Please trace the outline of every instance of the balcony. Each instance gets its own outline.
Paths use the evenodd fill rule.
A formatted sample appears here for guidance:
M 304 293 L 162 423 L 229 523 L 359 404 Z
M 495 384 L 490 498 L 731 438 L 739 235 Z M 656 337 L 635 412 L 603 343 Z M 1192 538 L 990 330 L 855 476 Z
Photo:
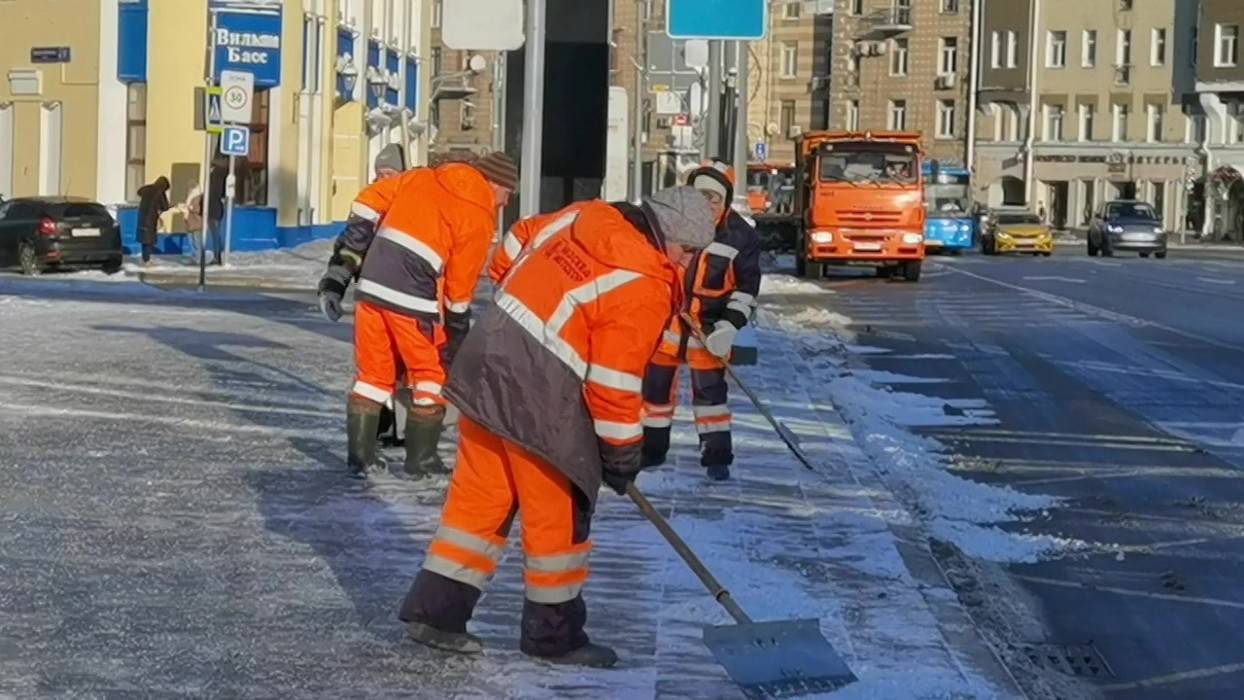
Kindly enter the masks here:
M 886 34 L 895 34 L 912 31 L 914 27 L 913 22 L 913 12 L 911 7 L 895 7 L 869 16 L 871 29 Z

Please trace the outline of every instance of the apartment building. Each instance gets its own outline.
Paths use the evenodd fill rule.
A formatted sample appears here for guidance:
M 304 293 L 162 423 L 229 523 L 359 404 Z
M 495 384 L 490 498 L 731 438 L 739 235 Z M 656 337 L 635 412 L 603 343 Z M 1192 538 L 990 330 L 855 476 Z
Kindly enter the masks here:
M 1244 58 L 1241 54 L 1241 33 L 1244 28 L 1244 4 L 1236 0 L 1200 0 L 1198 15 L 1194 19 L 1198 40 L 1195 50 L 1194 84 L 1199 103 L 1207 117 L 1207 127 L 1202 134 L 1208 175 L 1204 189 L 1208 210 L 1203 231 L 1215 238 L 1244 241 Z
M 794 137 L 803 131 L 828 128 L 830 124 L 831 50 L 833 43 L 834 2 L 823 0 L 819 2 L 776 2 L 771 4 L 768 36 L 763 40 L 752 43 L 750 48 L 751 66 L 750 76 L 748 134 L 754 156 L 757 144 L 764 143 L 765 160 L 774 163 L 789 163 L 794 161 Z
M 1084 227 L 1098 203 L 1117 198 L 1138 198 L 1150 202 L 1163 216 L 1169 228 L 1184 228 L 1195 205 L 1195 182 L 1200 172 L 1198 107 L 1189 99 L 1183 77 L 1194 58 L 1195 35 L 1185 17 L 1189 4 L 1173 0 L 1104 0 L 1092 3 L 1081 0 L 984 0 L 981 39 L 982 61 L 979 94 L 982 116 L 977 128 L 977 181 L 989 205 L 1029 203 L 1058 228 Z
M 494 139 L 499 129 L 500 104 L 498 98 L 502 89 L 496 52 L 474 52 L 452 48 L 444 45 L 441 29 L 445 0 L 431 0 L 431 28 L 428 72 L 430 76 L 429 115 L 427 127 L 430 161 L 434 161 L 466 151 L 478 155 L 501 147 Z
M 922 132 L 925 152 L 943 162 L 965 164 L 967 136 L 973 117 L 968 107 L 972 25 L 972 0 L 836 0 L 832 46 L 833 66 L 830 127 L 857 130 L 901 130 Z

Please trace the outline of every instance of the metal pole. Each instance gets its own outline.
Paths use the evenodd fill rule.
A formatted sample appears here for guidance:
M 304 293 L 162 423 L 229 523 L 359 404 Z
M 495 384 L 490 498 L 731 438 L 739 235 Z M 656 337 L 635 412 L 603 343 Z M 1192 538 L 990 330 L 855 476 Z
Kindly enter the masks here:
M 648 27 L 646 13 L 647 6 L 645 0 L 636 0 L 637 22 L 636 37 L 635 88 L 631 96 L 633 113 L 632 118 L 632 147 L 630 200 L 638 205 L 643 195 L 643 180 L 644 100 L 647 90 L 646 78 L 647 72 L 647 51 Z
M 736 41 L 737 61 L 736 92 L 737 106 L 735 120 L 735 142 L 733 162 L 737 186 L 734 188 L 735 204 L 746 211 L 747 198 L 746 181 L 747 166 L 749 159 L 748 119 L 749 85 L 749 46 L 748 42 Z
M 542 147 L 545 53 L 545 24 L 546 0 L 527 0 L 526 35 L 526 57 L 524 69 L 523 121 L 521 155 L 520 200 L 520 217 L 528 217 L 539 213 L 542 173 Z
M 201 291 L 206 289 L 206 246 L 208 242 L 211 225 L 210 217 L 211 207 L 211 174 L 213 155 L 213 140 L 211 132 L 205 129 L 205 146 L 201 185 L 200 214 L 201 226 L 199 252 L 199 277 L 198 284 Z M 217 27 L 217 14 L 209 9 L 209 31 L 207 44 L 208 56 L 205 79 L 206 89 L 215 86 L 215 67 L 216 49 L 215 38 Z M 204 117 L 205 127 L 209 125 L 208 105 L 204 104 Z
M 225 188 L 226 205 L 225 209 L 224 236 L 225 240 L 221 260 L 221 266 L 228 265 L 231 248 L 231 242 L 236 186 L 236 157 L 231 155 L 229 159 L 229 170 Z
M 506 92 L 508 88 L 507 79 L 507 62 L 508 52 L 502 51 L 497 52 L 494 68 L 493 123 L 492 150 L 503 153 L 506 149 L 505 121 L 506 117 Z M 497 216 L 497 241 L 505 234 L 505 216 Z
M 722 97 L 723 83 L 723 42 L 714 40 L 708 42 L 709 51 L 708 58 L 707 111 L 707 124 L 705 132 L 705 159 L 713 158 L 718 156 L 721 143 Z

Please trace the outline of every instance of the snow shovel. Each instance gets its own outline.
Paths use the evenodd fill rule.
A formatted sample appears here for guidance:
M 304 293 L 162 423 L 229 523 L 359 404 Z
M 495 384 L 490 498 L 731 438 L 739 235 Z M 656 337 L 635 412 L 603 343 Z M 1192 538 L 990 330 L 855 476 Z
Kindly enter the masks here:
M 642 513 L 658 530 L 705 586 L 713 597 L 735 620 L 737 624 L 705 627 L 703 633 L 704 643 L 731 678 L 751 698 L 786 698 L 834 691 L 858 680 L 819 629 L 819 620 L 809 619 L 753 622 L 642 493 L 632 482 L 626 492 Z
M 758 411 L 771 425 L 796 458 L 809 470 L 817 471 L 813 461 L 803 450 L 796 435 L 785 424 L 778 420 L 762 402 L 759 397 L 741 378 L 733 367 L 727 362 L 723 362 L 724 367 L 729 377 L 748 398 Z M 702 330 L 685 311 L 680 313 L 683 322 L 692 330 L 695 337 L 701 344 L 706 346 L 706 338 Z

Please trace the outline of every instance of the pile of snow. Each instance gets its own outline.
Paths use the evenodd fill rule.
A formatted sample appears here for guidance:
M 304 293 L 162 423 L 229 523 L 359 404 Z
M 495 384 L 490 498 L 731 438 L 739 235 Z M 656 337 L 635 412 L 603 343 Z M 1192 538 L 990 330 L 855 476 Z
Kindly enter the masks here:
M 812 372 L 821 374 L 829 397 L 851 427 L 853 434 L 881 478 L 931 535 L 949 542 L 970 556 L 1000 562 L 1029 562 L 1090 546 L 1085 542 L 1010 532 L 996 526 L 1006 523 L 1020 523 L 1045 514 L 1060 503 L 1058 498 L 1036 494 L 1026 494 L 1005 486 L 988 485 L 960 477 L 947 470 L 947 448 L 935 439 L 915 434 L 910 428 L 959 427 L 994 425 L 999 422 L 984 400 L 939 397 L 893 390 L 888 384 L 937 383 L 939 379 L 919 378 L 847 367 L 851 355 L 887 353 L 887 349 L 853 346 L 852 320 L 838 313 L 812 307 L 791 311 L 767 307 Z
M 252 280 L 256 282 L 298 288 L 315 286 L 323 273 L 334 243 L 332 239 L 309 242 L 295 247 L 268 251 L 230 253 L 226 266 L 207 265 L 207 276 L 209 284 L 213 278 L 228 278 L 232 280 Z M 189 255 L 179 257 L 161 256 L 154 258 L 150 264 L 143 264 L 134 260 L 128 261 L 123 268 L 123 273 L 108 275 L 98 270 L 80 270 L 47 276 L 51 279 L 65 279 L 79 281 L 131 282 L 143 275 L 163 277 L 184 277 L 197 279 L 199 272 L 199 260 Z

